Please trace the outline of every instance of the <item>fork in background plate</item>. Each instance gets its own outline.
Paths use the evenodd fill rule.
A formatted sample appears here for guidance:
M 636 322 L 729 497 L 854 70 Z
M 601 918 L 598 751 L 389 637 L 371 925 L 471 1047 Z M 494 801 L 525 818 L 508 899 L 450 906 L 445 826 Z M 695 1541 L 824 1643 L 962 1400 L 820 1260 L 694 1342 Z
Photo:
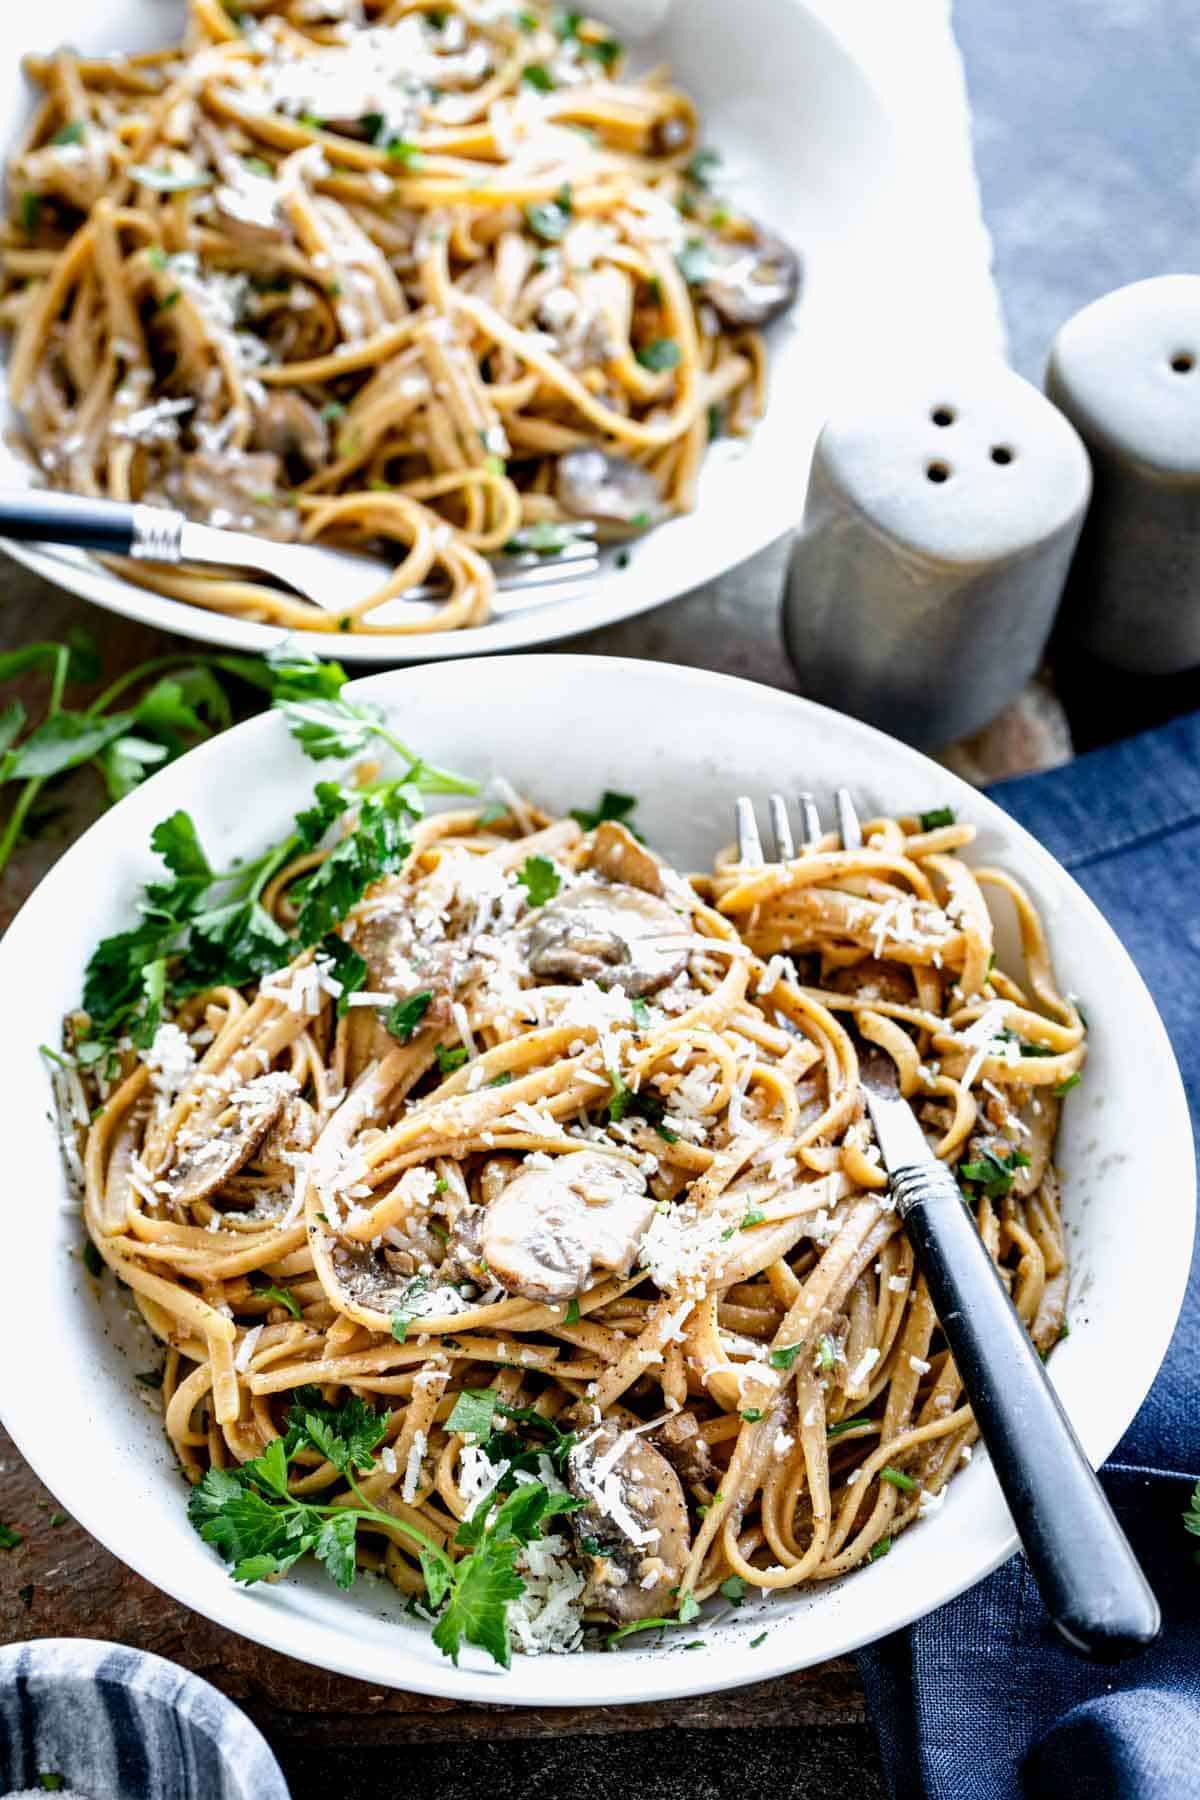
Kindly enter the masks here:
M 1071 1649 L 1101 1662 L 1137 1655 L 1155 1639 L 1161 1623 L 1158 1604 L 1110 1507 L 968 1211 L 952 1170 L 934 1155 L 907 1100 L 900 1096 L 893 1059 L 856 1037 L 863 1094 L 895 1202 L 1048 1613 Z M 749 868 L 765 864 L 752 800 L 743 796 L 735 802 L 739 858 Z M 768 800 L 776 860 L 789 861 L 796 855 L 785 799 L 776 792 Z M 860 822 L 848 790 L 838 789 L 835 801 L 842 847 L 853 850 L 863 844 Z M 801 855 L 824 835 L 813 795 L 801 795 Z
M 309 544 L 281 542 L 198 523 L 171 509 L 26 488 L 0 491 L 0 538 L 65 546 L 169 564 L 184 562 L 251 571 L 269 576 L 335 617 L 382 586 L 392 572 L 386 564 L 365 556 Z M 498 588 L 492 599 L 492 614 L 502 616 L 560 598 L 553 590 L 564 581 L 589 576 L 601 567 L 597 546 L 583 536 L 548 561 L 527 562 L 522 555 L 493 559 Z M 437 586 L 425 584 L 384 603 L 370 616 L 373 625 L 435 615 L 441 603 Z

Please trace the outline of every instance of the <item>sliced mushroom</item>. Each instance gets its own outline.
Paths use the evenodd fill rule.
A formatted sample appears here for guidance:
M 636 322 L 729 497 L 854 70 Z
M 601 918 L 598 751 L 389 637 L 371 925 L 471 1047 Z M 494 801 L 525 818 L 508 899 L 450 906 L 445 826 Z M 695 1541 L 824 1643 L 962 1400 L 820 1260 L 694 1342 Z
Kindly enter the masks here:
M 713 1474 L 714 1466 L 707 1442 L 701 1433 L 695 1414 L 683 1410 L 666 1420 L 655 1435 L 657 1445 L 684 1481 L 697 1484 L 709 1482 Z
M 652 993 L 670 982 L 685 965 L 687 954 L 683 921 L 664 900 L 626 883 L 596 883 L 569 888 L 537 911 L 527 930 L 526 951 L 529 968 L 538 977 L 582 981 L 590 979 L 609 987 L 620 986 L 630 998 Z
M 211 1196 L 246 1164 L 280 1118 L 288 1102 L 298 1092 L 295 1077 L 283 1072 L 261 1075 L 234 1092 L 224 1110 L 212 1121 L 210 1135 L 193 1144 L 185 1142 L 167 1176 L 172 1201 L 187 1208 Z
M 561 455 L 557 461 L 556 496 L 563 509 L 574 516 L 602 523 L 638 528 L 649 525 L 660 510 L 661 498 L 657 483 L 652 475 L 630 459 L 594 448 L 578 448 Z
M 603 821 L 596 829 L 590 866 L 614 882 L 625 882 L 644 891 L 662 897 L 664 892 L 660 865 L 651 854 L 624 825 L 614 821 Z
M 287 465 L 298 464 L 308 471 L 317 471 L 329 458 L 329 428 L 314 407 L 299 394 L 290 390 L 275 390 L 266 394 L 256 407 L 254 449 L 273 453 Z
M 299 523 L 295 510 L 273 497 L 279 491 L 281 472 L 278 457 L 269 453 L 246 454 L 228 450 L 195 452 L 184 458 L 170 485 L 170 498 L 198 522 L 208 523 L 282 541 L 292 541 L 298 535 Z
M 739 241 L 717 238 L 707 244 L 711 269 L 699 291 L 726 325 L 734 329 L 762 326 L 792 305 L 800 290 L 801 268 L 797 255 L 782 239 L 756 225 L 751 239 Z
M 486 1208 L 479 1239 L 489 1274 L 510 1293 L 545 1303 L 564 1302 L 586 1291 L 596 1269 L 628 1273 L 656 1206 L 639 1169 L 624 1159 L 582 1152 L 565 1154 L 551 1168 L 525 1167 Z
M 685 1497 L 678 1476 L 665 1457 L 634 1430 L 623 1430 L 618 1422 L 606 1421 L 570 1451 L 567 1473 L 568 1487 L 586 1505 L 567 1516 L 578 1546 L 599 1545 L 600 1555 L 590 1552 L 590 1577 L 583 1604 L 600 1610 L 620 1625 L 663 1613 L 668 1607 L 671 1589 L 680 1585 L 692 1541 Z

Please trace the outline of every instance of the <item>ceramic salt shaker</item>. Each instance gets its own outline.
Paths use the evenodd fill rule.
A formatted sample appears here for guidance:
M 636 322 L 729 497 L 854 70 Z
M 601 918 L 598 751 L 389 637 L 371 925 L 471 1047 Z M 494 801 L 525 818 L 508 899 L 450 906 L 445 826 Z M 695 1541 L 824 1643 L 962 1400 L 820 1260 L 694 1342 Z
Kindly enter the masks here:
M 794 547 L 784 597 L 784 634 L 802 692 L 922 747 L 940 747 L 989 723 L 1024 686 L 1042 659 L 1091 491 L 1088 458 L 1076 431 L 1039 391 L 997 360 L 982 362 L 924 366 L 863 388 L 826 422 L 817 444 L 803 524 Z
M 1046 376 L 1047 393 L 1074 423 L 1088 447 L 1094 469 L 1095 495 L 1071 574 L 1063 617 L 1064 632 L 1098 658 L 1130 672 L 1166 674 L 1200 665 L 1200 275 L 1170 275 L 1122 287 L 1079 311 L 1060 329 L 1052 348 Z

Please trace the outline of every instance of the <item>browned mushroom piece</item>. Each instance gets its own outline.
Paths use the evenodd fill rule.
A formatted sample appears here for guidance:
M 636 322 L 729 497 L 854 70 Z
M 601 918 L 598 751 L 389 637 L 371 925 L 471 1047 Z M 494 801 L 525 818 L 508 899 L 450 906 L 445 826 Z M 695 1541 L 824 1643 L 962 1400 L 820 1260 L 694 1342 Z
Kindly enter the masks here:
M 664 891 L 660 864 L 623 824 L 613 821 L 604 821 L 596 828 L 590 866 L 613 882 L 625 882 L 644 891 L 661 897 Z
M 619 986 L 630 998 L 650 994 L 670 982 L 685 967 L 687 924 L 665 901 L 630 884 L 595 882 L 564 890 L 557 898 L 537 910 L 527 930 L 526 951 L 529 968 L 536 976 L 581 981 L 591 979 L 610 987 Z
M 326 463 L 329 453 L 329 433 L 327 425 L 315 408 L 299 394 L 290 390 L 267 391 L 255 410 L 254 449 L 272 453 L 289 466 L 295 464 L 314 472 Z
M 281 1117 L 286 1105 L 297 1094 L 297 1082 L 291 1074 L 279 1072 L 256 1077 L 233 1093 L 224 1109 L 209 1123 L 205 1136 L 193 1142 L 181 1137 L 181 1151 L 166 1176 L 172 1202 L 187 1208 L 213 1195 L 246 1164 Z
M 639 1168 L 622 1158 L 580 1151 L 561 1156 L 551 1168 L 526 1167 L 503 1187 L 484 1212 L 479 1243 L 490 1275 L 509 1292 L 536 1301 L 559 1304 L 583 1293 L 592 1284 L 595 1270 L 628 1273 L 656 1207 Z
M 556 477 L 556 497 L 565 511 L 576 517 L 593 520 L 597 523 L 639 529 L 650 525 L 662 507 L 658 483 L 649 472 L 628 458 L 592 447 L 570 450 L 558 458 Z
M 707 1483 L 713 1475 L 714 1466 L 707 1442 L 701 1433 L 697 1419 L 692 1412 L 681 1411 L 665 1421 L 655 1434 L 655 1443 L 684 1481 L 697 1484 Z
M 275 500 L 282 479 L 279 458 L 268 452 L 246 454 L 230 451 L 198 451 L 187 455 L 169 486 L 169 497 L 195 520 L 282 541 L 294 541 L 299 529 L 298 516 L 293 508 Z
M 588 1546 L 589 1578 L 583 1605 L 600 1610 L 620 1626 L 662 1614 L 672 1606 L 671 1590 L 680 1586 L 692 1543 L 686 1502 L 678 1475 L 663 1455 L 634 1430 L 624 1430 L 618 1422 L 606 1421 L 570 1451 L 566 1479 L 571 1492 L 586 1504 L 567 1516 L 578 1546 Z
M 801 264 L 795 252 L 780 238 L 756 225 L 751 238 L 742 240 L 718 238 L 707 241 L 709 271 L 698 292 L 711 305 L 726 326 L 736 329 L 762 326 L 794 304 L 800 290 Z

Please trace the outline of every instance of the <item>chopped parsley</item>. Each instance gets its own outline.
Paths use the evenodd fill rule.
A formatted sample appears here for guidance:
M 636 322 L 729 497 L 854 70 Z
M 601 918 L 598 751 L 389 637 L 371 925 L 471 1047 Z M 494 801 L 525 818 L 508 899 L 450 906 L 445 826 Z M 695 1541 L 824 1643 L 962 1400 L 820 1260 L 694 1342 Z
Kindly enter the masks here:
M 1070 1074 L 1060 1083 L 1054 1086 L 1051 1091 L 1054 1097 L 1062 1098 L 1081 1082 L 1081 1076 L 1078 1070 Z
M 592 830 L 605 822 L 623 823 L 632 831 L 631 816 L 638 803 L 636 797 L 612 790 L 605 790 L 596 809 L 572 808 L 569 815 L 585 830 Z
M 1030 1166 L 1030 1158 L 1024 1151 L 1013 1149 L 1006 1156 L 999 1156 L 987 1148 L 981 1150 L 978 1160 L 960 1164 L 958 1170 L 960 1179 L 979 1187 L 988 1199 L 1005 1197 L 1011 1190 L 1018 1168 Z
M 23 1534 L 6 1524 L 0 1523 L 0 1550 L 11 1550 L 19 1546 L 24 1540 Z
M 790 1371 L 803 1348 L 802 1344 L 798 1343 L 793 1345 L 774 1349 L 770 1351 L 768 1358 L 769 1364 L 774 1368 L 785 1371 Z
M 747 1211 L 740 1222 L 742 1230 L 753 1227 L 765 1222 L 766 1213 L 760 1209 L 751 1207 Z
M 652 372 L 664 372 L 676 368 L 682 358 L 678 343 L 674 339 L 661 338 L 639 348 L 635 353 L 637 362 Z
M 86 128 L 85 122 L 76 120 L 69 122 L 58 129 L 49 140 L 50 145 L 54 147 L 60 147 L 80 144 L 84 139 Z
M 580 1323 L 581 1314 L 578 1299 L 573 1296 L 568 1305 L 563 1323 L 569 1326 Z
M 836 1352 L 833 1340 L 827 1333 L 819 1339 L 817 1349 L 817 1367 L 823 1371 L 829 1371 L 834 1368 L 836 1360 Z
M 640 1029 L 648 1028 L 650 1021 L 648 1006 L 644 998 L 637 996 L 630 1000 L 631 1012 L 635 1022 Z
M 143 1387 L 150 1390 L 159 1390 L 163 1387 L 164 1375 L 163 1369 L 154 1369 L 135 1373 L 135 1380 Z
M 88 1238 L 81 1249 L 81 1259 L 88 1274 L 98 1280 L 104 1273 L 105 1265 L 102 1257 L 95 1244 Z
M 27 1584 L 18 1589 L 18 1596 L 26 1610 L 30 1609 L 33 1602 L 35 1591 L 33 1584 Z
M 870 1426 L 873 1422 L 864 1416 L 858 1415 L 840 1421 L 827 1428 L 827 1439 L 832 1440 L 837 1438 L 844 1434 L 862 1427 Z
M 868 1552 L 867 1561 L 873 1562 L 888 1554 L 892 1548 L 893 1540 L 889 1535 L 877 1541 Z
M 548 243 L 557 243 L 564 237 L 572 212 L 572 192 L 569 184 L 564 183 L 554 198 L 544 202 L 530 202 L 524 208 L 525 218 L 530 228 L 536 236 Z
M 477 1439 L 482 1439 L 490 1435 L 499 1397 L 494 1389 L 464 1390 L 458 1394 L 445 1426 L 448 1432 L 457 1433 Z
M 901 1491 L 908 1493 L 919 1491 L 920 1484 L 910 1476 L 890 1465 L 886 1465 L 880 1471 L 879 1480 L 892 1486 Z
M 544 92 L 552 91 L 556 84 L 553 77 L 544 64 L 528 64 L 522 71 L 522 80 L 537 91 Z
M 273 1305 L 281 1306 L 295 1319 L 301 1318 L 301 1308 L 294 1295 L 275 1284 L 269 1284 L 262 1286 L 255 1286 L 253 1290 L 256 1297 Z
M 490 1088 L 499 1088 L 510 1084 L 514 1079 L 512 1070 L 504 1070 L 485 1084 Z
M 923 832 L 927 832 L 944 827 L 952 825 L 956 822 L 956 816 L 954 810 L 949 807 L 942 807 L 923 812 L 919 815 L 920 825 Z
M 735 1605 L 741 1605 L 745 1595 L 745 1582 L 743 1578 L 735 1574 L 727 1578 L 720 1584 L 719 1591 L 723 1596 Z
M 745 1422 L 755 1423 L 761 1421 L 765 1415 L 761 1409 L 752 1408 L 743 1410 L 740 1415 Z
M 1182 1516 L 1185 1531 L 1200 1538 L 1200 1480 L 1198 1480 L 1193 1489 L 1188 1506 Z M 1200 1548 L 1196 1548 L 1193 1553 L 1194 1559 L 1200 1563 Z
M 365 960 L 340 937 L 331 933 L 321 940 L 318 953 L 321 960 L 328 964 L 328 974 L 341 985 L 342 991 L 336 1002 L 336 1015 L 341 1018 L 348 1009 L 351 995 L 365 987 L 368 970 Z
M 40 221 L 42 209 L 41 196 L 27 189 L 21 196 L 20 209 L 22 229 L 27 240 L 32 240 L 36 234 Z
M 465 1046 L 450 1047 L 440 1044 L 435 1047 L 435 1054 L 440 1072 L 444 1074 L 450 1073 L 464 1065 L 468 1059 L 468 1052 Z M 440 1178 L 444 1189 L 446 1184 L 444 1178 Z
M 409 1043 L 433 1000 L 432 990 L 424 990 L 410 996 L 392 1006 L 384 1016 L 385 1027 L 389 1034 L 401 1043 Z
M 696 186 L 707 190 L 711 189 L 713 176 L 722 159 L 719 151 L 711 148 L 703 148 L 694 155 L 685 170 L 686 179 Z
M 517 880 L 526 890 L 530 906 L 535 907 L 543 905 L 558 894 L 561 886 L 561 876 L 553 861 L 544 855 L 536 855 L 527 857 L 517 875 Z
M 760 1647 L 766 1640 L 769 1635 L 767 1631 L 763 1631 L 750 1641 L 749 1648 L 755 1648 Z

